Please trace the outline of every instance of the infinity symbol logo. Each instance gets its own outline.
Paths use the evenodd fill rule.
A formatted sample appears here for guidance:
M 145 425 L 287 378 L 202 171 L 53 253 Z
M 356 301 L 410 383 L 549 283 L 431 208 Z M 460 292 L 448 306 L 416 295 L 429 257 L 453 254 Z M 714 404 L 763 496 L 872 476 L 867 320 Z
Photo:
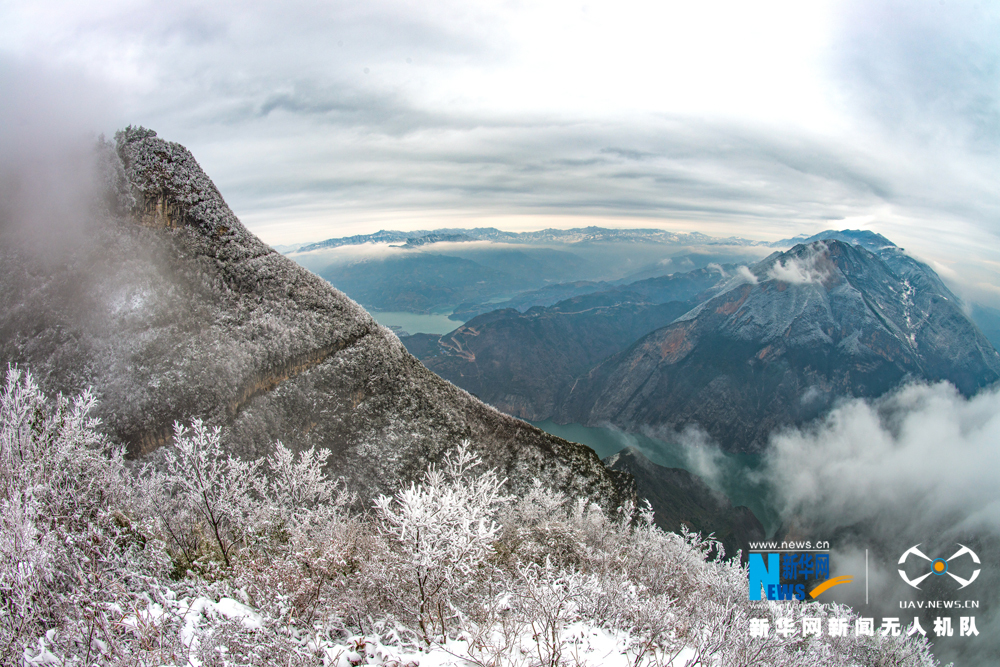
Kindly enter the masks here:
M 979 557 L 969 548 L 960 544 L 961 549 L 947 559 L 940 558 L 932 559 L 920 551 L 919 544 L 908 549 L 899 559 L 898 565 L 902 566 L 911 554 L 919 557 L 930 562 L 930 572 L 910 580 L 902 568 L 898 570 L 900 577 L 909 585 L 919 590 L 919 584 L 932 575 L 940 576 L 946 574 L 956 580 L 960 585 L 960 589 L 964 588 L 974 582 L 980 573 L 981 568 L 976 568 L 970 578 L 966 580 L 949 571 L 949 562 L 961 556 L 968 554 L 976 565 L 981 565 Z

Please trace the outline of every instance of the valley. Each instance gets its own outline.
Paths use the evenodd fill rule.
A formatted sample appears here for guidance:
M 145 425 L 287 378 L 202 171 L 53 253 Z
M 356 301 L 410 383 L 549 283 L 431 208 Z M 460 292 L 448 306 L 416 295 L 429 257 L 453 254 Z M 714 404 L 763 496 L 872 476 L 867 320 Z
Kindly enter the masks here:
M 848 397 L 878 398 L 905 382 L 949 380 L 968 396 L 1000 379 L 1000 358 L 984 333 L 965 315 L 968 311 L 992 333 L 994 312 L 981 306 L 968 310 L 928 266 L 910 258 L 885 237 L 865 231 L 832 231 L 770 244 L 701 245 L 691 249 L 638 229 L 627 232 L 632 249 L 610 243 L 600 280 L 554 280 L 567 261 L 552 268 L 549 285 L 520 288 L 511 280 L 489 287 L 504 249 L 494 247 L 492 268 L 477 271 L 477 290 L 491 298 L 439 304 L 440 319 L 421 332 L 419 323 L 400 331 L 403 344 L 432 371 L 507 414 L 531 421 L 550 433 L 592 447 L 602 459 L 618 461 L 637 478 L 639 496 L 658 500 L 657 514 L 671 525 L 697 516 L 699 529 L 718 530 L 734 548 L 733 508 L 747 507 L 757 526 L 742 535 L 773 535 L 782 524 L 771 490 L 757 473 L 770 435 L 784 427 L 803 425 L 823 417 L 838 400 Z M 671 511 L 673 493 L 697 494 L 677 471 L 710 476 L 714 488 L 733 504 L 690 512 L 688 519 Z M 557 256 L 593 257 L 618 231 L 592 232 L 561 246 Z M 429 252 L 454 248 L 439 231 L 414 246 Z M 476 230 L 444 230 L 461 234 L 467 247 L 476 242 Z M 546 278 L 522 262 L 522 272 L 541 284 Z M 397 274 L 400 284 L 429 286 Z M 522 240 L 514 252 L 521 258 L 530 242 Z M 394 290 L 387 282 L 365 288 Z M 391 274 L 400 264 L 385 260 Z M 628 267 L 620 260 L 633 250 Z M 615 459 L 624 450 L 635 455 Z

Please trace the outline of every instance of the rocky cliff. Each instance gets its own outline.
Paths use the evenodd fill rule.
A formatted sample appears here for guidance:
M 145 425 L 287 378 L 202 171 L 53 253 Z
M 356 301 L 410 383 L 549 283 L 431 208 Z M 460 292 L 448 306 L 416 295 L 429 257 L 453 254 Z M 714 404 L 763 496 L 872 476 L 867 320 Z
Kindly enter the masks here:
M 425 369 L 388 329 L 378 326 L 364 310 L 326 282 L 273 251 L 242 226 L 188 150 L 141 128 L 129 128 L 100 150 L 110 205 L 87 211 L 84 240 L 49 256 L 10 232 L 11 225 L 0 226 L 0 247 L 4 268 L 0 280 L 0 361 L 30 367 L 49 391 L 75 392 L 93 385 L 106 431 L 128 445 L 131 456 L 144 456 L 170 441 L 171 423 L 200 417 L 224 427 L 230 451 L 247 456 L 261 456 L 277 438 L 296 450 L 314 446 L 331 450 L 330 473 L 346 477 L 363 500 L 420 474 L 428 464 L 465 438 L 518 489 L 539 478 L 568 493 L 598 498 L 610 505 L 620 502 L 623 477 L 607 470 L 591 449 L 552 436 L 497 411 Z

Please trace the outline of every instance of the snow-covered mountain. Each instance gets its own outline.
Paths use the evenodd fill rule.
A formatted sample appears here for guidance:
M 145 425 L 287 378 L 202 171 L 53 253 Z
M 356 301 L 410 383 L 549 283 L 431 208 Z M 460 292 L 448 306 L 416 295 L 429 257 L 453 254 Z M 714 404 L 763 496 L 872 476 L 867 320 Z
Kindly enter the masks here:
M 300 246 L 295 252 L 303 252 L 369 243 L 404 243 L 412 246 L 440 242 L 473 241 L 486 241 L 508 243 L 538 244 L 621 243 L 642 243 L 684 245 L 734 245 L 741 246 L 770 245 L 764 242 L 735 237 L 721 238 L 709 236 L 699 232 L 679 233 L 656 229 L 612 229 L 593 226 L 566 230 L 548 229 L 531 232 L 508 232 L 493 228 L 451 228 L 432 230 L 421 230 L 408 232 L 384 230 L 371 234 L 329 239 Z
M 651 333 L 581 377 L 556 418 L 591 424 L 610 422 L 629 429 L 648 425 L 678 428 L 697 423 L 729 450 L 758 450 L 766 444 L 768 434 L 785 424 L 800 424 L 824 412 L 839 396 L 878 397 L 908 378 L 930 381 L 948 380 L 967 396 L 1000 379 L 1000 355 L 963 311 L 962 304 L 933 271 L 892 244 L 870 251 L 861 244 L 825 240 L 796 246 L 785 253 L 775 253 L 668 326 Z
M 297 452 L 313 447 L 331 451 L 327 472 L 347 477 L 362 501 L 412 478 L 462 440 L 469 439 L 488 464 L 502 471 L 514 488 L 525 488 L 541 475 L 569 493 L 619 502 L 615 478 L 588 448 L 556 438 L 493 409 L 424 368 L 387 328 L 379 326 L 361 307 L 315 275 L 265 245 L 241 224 L 189 151 L 142 128 L 128 128 L 102 149 L 105 180 L 117 194 L 101 214 L 88 212 L 81 241 L 57 253 L 46 254 L 6 233 L 0 244 L 4 269 L 0 277 L 0 361 L 32 368 L 46 390 L 74 394 L 93 384 L 105 429 L 139 458 L 170 442 L 173 422 L 199 418 L 224 427 L 228 450 L 253 459 L 268 453 L 277 439 Z
M 907 379 L 949 380 L 967 396 L 1000 379 L 1000 355 L 965 313 L 963 305 L 932 270 L 880 235 L 846 230 L 769 257 L 751 267 L 719 266 L 621 285 L 583 284 L 580 289 L 593 293 L 573 296 L 551 306 L 484 313 L 443 336 L 420 335 L 403 340 L 432 370 L 512 414 L 534 420 L 549 419 L 593 425 L 611 423 L 630 431 L 652 426 L 679 429 L 697 423 L 728 449 L 757 450 L 776 427 L 800 424 L 824 413 L 838 396 L 878 397 Z

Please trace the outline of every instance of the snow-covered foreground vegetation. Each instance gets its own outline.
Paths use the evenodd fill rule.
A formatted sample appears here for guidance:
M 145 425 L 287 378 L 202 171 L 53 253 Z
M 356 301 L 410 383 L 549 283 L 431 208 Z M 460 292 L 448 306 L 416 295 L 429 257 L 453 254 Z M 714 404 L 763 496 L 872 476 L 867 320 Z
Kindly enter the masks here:
M 141 468 L 132 468 L 89 417 L 93 396 L 45 398 L 28 374 L 9 368 L 0 402 L 0 660 L 3 664 L 130 665 L 512 665 L 934 665 L 925 642 L 901 636 L 749 636 L 750 618 L 786 618 L 850 616 L 848 609 L 811 603 L 751 603 L 747 598 L 747 572 L 736 559 L 724 560 L 717 541 L 694 534 L 668 534 L 653 526 L 650 512 L 628 506 L 611 515 L 588 500 L 563 497 L 539 485 L 522 497 L 506 496 L 504 481 L 461 445 L 419 483 L 377 500 L 367 513 L 353 512 L 350 491 L 323 474 L 324 455 L 311 450 L 296 455 L 277 442 L 270 458 L 242 461 L 223 453 L 218 432 L 196 421 L 189 429 L 177 426 L 173 445 Z

